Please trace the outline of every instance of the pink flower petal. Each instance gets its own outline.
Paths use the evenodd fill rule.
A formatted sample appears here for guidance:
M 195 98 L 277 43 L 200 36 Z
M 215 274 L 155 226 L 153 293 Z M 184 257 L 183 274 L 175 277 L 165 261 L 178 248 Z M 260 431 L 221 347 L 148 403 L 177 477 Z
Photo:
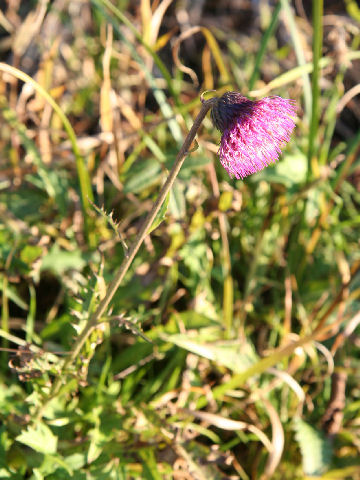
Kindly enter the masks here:
M 258 101 L 252 101 L 235 92 L 228 92 L 221 97 L 217 106 L 213 108 L 212 117 L 214 124 L 223 132 L 219 151 L 220 161 L 231 177 L 242 178 L 259 171 L 278 160 L 282 148 L 290 139 L 291 134 L 295 126 L 294 118 L 296 114 L 296 105 L 294 101 L 276 96 L 266 97 Z

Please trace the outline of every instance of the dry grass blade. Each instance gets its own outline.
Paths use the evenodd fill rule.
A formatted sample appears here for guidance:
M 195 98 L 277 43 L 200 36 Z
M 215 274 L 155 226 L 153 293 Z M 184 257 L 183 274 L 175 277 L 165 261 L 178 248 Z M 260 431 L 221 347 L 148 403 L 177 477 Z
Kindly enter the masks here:
M 339 102 L 336 108 L 336 113 L 339 115 L 345 107 L 356 95 L 360 94 L 360 84 L 356 85 L 346 92 Z
M 266 479 L 271 478 L 280 462 L 283 453 L 284 447 L 284 432 L 281 421 L 277 412 L 271 403 L 266 398 L 262 397 L 261 399 L 265 407 L 271 423 L 272 429 L 272 439 L 271 443 L 272 447 L 269 451 L 269 455 L 266 464 L 262 478 L 262 480 Z
M 360 312 L 359 312 L 349 321 L 345 327 L 343 332 L 339 333 L 331 349 L 331 353 L 334 355 L 339 348 L 341 348 L 347 338 L 349 338 L 353 333 L 357 327 L 360 323 Z
M 150 45 L 151 27 L 151 19 L 152 13 L 150 4 L 150 0 L 141 0 L 140 5 L 140 9 L 142 24 L 142 35 L 143 41 L 149 45 Z
M 178 69 L 184 73 L 188 74 L 191 78 L 195 86 L 198 87 L 199 85 L 199 81 L 197 76 L 194 70 L 190 68 L 183 65 L 179 58 L 179 50 L 181 42 L 202 30 L 201 27 L 195 26 L 184 32 L 178 37 L 174 43 L 172 51 L 173 57 L 174 62 Z
M 14 54 L 20 57 L 23 55 L 29 46 L 33 39 L 35 35 L 39 32 L 46 13 L 47 7 L 49 0 L 41 0 L 38 4 L 36 10 L 29 13 L 26 19 L 17 32 L 14 40 L 13 47 Z
M 300 406 L 301 408 L 305 400 L 305 394 L 301 386 L 300 385 L 288 372 L 279 370 L 275 368 L 271 367 L 267 371 L 285 383 L 293 390 L 297 397 L 299 401 Z M 271 384 L 268 386 L 273 388 L 275 385 Z M 256 397 L 256 393 L 255 391 L 255 395 Z
M 137 132 L 142 128 L 142 123 L 138 116 L 133 109 L 120 95 L 116 95 L 116 101 L 121 113 L 126 119 L 129 123 L 133 130 Z
M 214 59 L 220 74 L 222 83 L 227 85 L 230 81 L 230 76 L 228 71 L 222 58 L 222 55 L 218 44 L 214 36 L 207 27 L 194 26 L 181 34 L 174 43 L 173 50 L 173 59 L 176 66 L 183 72 L 189 75 L 193 81 L 195 86 L 199 86 L 199 81 L 195 72 L 190 68 L 183 65 L 179 58 L 179 50 L 181 42 L 193 35 L 199 32 L 203 34 L 207 42 L 209 48 Z
M 328 370 L 327 375 L 330 376 L 334 371 L 334 367 L 335 367 L 334 363 L 334 359 L 331 353 L 324 345 L 319 342 L 315 341 L 314 344 L 319 351 L 323 354 L 327 362 L 328 366 Z
M 155 44 L 157 40 L 162 20 L 168 8 L 174 0 L 163 0 L 158 6 L 154 12 L 151 19 L 150 45 L 155 45 Z
M 113 113 L 112 100 L 111 89 L 110 66 L 111 56 L 112 52 L 113 34 L 113 30 L 111 25 L 107 25 L 107 33 L 105 49 L 103 57 L 103 81 L 101 86 L 100 95 L 100 124 L 103 132 L 112 132 L 113 128 Z
M 257 427 L 246 422 L 229 419 L 216 414 L 212 413 L 201 411 L 182 408 L 178 410 L 183 412 L 218 428 L 225 430 L 233 431 L 240 430 L 246 430 L 255 434 L 271 454 L 273 446 L 266 435 Z

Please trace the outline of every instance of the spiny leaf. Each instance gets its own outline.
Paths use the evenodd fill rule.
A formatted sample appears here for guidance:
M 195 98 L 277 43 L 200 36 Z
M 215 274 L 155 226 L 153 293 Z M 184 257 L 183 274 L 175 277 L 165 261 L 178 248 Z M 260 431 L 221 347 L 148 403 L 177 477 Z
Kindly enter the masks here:
M 119 228 L 120 222 L 116 222 L 113 218 L 113 212 L 112 210 L 109 214 L 104 208 L 105 207 L 98 207 L 95 203 L 90 200 L 90 203 L 92 206 L 97 212 L 97 213 L 101 215 L 119 237 L 125 251 L 126 253 L 128 249 L 128 248 L 126 243 L 121 234 Z

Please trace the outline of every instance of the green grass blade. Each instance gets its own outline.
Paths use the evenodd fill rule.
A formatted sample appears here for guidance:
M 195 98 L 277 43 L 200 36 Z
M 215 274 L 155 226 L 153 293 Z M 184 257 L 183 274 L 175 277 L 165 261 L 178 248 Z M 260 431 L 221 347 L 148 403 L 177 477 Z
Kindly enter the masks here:
M 288 0 L 281 0 L 281 5 L 289 24 L 290 32 L 297 60 L 299 65 L 302 66 L 306 65 L 306 62 L 300 36 L 295 20 L 293 11 L 290 5 Z M 308 74 L 305 72 L 301 75 L 303 79 L 303 85 L 305 108 L 305 112 L 308 119 L 310 120 L 311 116 L 312 96 L 310 79 Z
M 320 105 L 319 107 L 320 93 L 319 81 L 320 79 L 320 63 L 322 48 L 322 43 L 323 29 L 322 25 L 323 5 L 323 0 L 315 0 L 313 3 L 313 59 L 312 86 L 312 100 L 311 119 L 309 135 L 308 160 L 308 176 L 307 174 L 308 182 L 311 178 L 311 164 L 315 149 L 315 140 L 318 132 Z
M 260 68 L 265 54 L 268 43 L 273 34 L 278 23 L 279 14 L 281 9 L 281 4 L 282 3 L 278 2 L 275 8 L 273 13 L 272 18 L 268 27 L 264 33 L 261 40 L 260 47 L 256 56 L 255 61 L 254 68 L 253 72 L 249 81 L 249 90 L 253 90 L 255 83 L 259 77 L 260 72 Z
M 1 322 L 1 328 L 5 334 L 9 333 L 9 305 L 7 292 L 8 288 L 8 279 L 6 275 L 2 275 L 0 278 L 1 282 L 2 298 Z M 2 348 L 7 348 L 9 344 L 7 337 L 3 337 L 1 344 Z M 7 361 L 7 356 L 5 353 L 1 356 L 5 365 Z
M 36 311 L 36 293 L 34 285 L 30 284 L 29 287 L 29 309 L 27 317 L 26 326 L 26 341 L 30 344 L 33 340 L 35 323 Z

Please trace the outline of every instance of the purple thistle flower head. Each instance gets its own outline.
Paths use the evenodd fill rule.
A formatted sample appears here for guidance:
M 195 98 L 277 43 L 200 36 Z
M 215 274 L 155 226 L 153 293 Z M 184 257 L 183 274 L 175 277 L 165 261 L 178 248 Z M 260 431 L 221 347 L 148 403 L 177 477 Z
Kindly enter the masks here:
M 281 151 L 281 147 L 290 140 L 290 136 L 295 126 L 294 117 L 296 117 L 296 105 L 294 101 L 276 96 L 266 97 L 257 101 L 253 101 L 236 92 L 227 92 L 215 102 L 211 112 L 211 117 L 214 124 L 222 133 L 219 154 L 221 163 L 231 177 L 242 178 L 259 171 L 277 160 Z

